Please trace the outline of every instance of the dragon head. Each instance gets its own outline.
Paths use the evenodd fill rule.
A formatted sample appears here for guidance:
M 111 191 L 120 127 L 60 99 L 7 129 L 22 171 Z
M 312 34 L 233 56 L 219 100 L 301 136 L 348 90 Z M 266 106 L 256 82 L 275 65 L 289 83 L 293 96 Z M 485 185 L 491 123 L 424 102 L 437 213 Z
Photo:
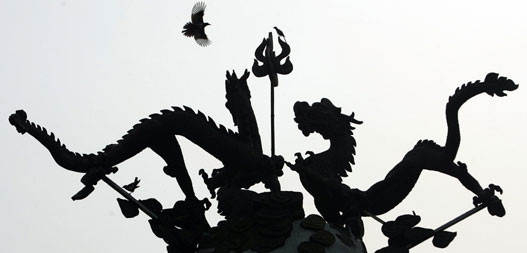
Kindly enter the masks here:
M 323 139 L 330 139 L 333 137 L 345 135 L 351 135 L 354 128 L 350 123 L 358 124 L 362 124 L 362 121 L 356 120 L 353 113 L 350 115 L 341 114 L 341 108 L 337 107 L 327 98 L 323 98 L 320 102 L 314 102 L 311 106 L 306 102 L 296 102 L 294 106 L 295 120 L 299 128 L 305 136 L 309 136 L 312 133 L 316 132 L 322 135 Z
M 512 80 L 507 78 L 508 77 L 501 76 L 500 77 L 498 73 L 489 73 L 485 78 L 484 82 L 487 87 L 487 89 L 486 93 L 490 95 L 491 96 L 495 95 L 499 97 L 502 97 L 508 95 L 504 92 L 506 91 L 513 91 L 515 90 L 520 86 L 516 84 Z
M 17 110 L 14 114 L 10 115 L 9 120 L 10 124 L 14 126 L 19 133 L 23 134 L 27 132 L 27 128 L 25 126 L 27 123 L 27 115 L 25 111 L 21 110 Z
M 251 96 L 250 91 L 247 84 L 247 79 L 251 73 L 246 69 L 243 75 L 239 79 L 236 74 L 234 70 L 231 75 L 227 70 L 225 84 L 227 101 L 225 105 L 231 113 L 235 125 L 238 125 L 240 120 L 244 115 L 240 115 L 239 108 L 246 108 L 243 104 L 250 100 Z

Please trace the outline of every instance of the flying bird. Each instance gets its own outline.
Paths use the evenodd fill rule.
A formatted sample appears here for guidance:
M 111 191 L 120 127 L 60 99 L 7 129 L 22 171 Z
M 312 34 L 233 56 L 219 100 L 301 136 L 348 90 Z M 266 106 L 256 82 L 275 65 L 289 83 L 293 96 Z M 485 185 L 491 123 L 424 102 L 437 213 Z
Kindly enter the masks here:
M 123 186 L 123 188 L 131 192 L 133 192 L 140 186 L 138 185 L 140 181 L 137 176 L 136 178 L 135 176 L 134 182 L 131 183 Z
M 287 42 L 284 34 L 280 29 L 275 26 L 276 27 L 273 27 L 276 31 L 277 34 L 284 39 L 285 42 Z
M 207 5 L 203 2 L 198 2 L 192 7 L 191 21 L 185 24 L 182 32 L 185 36 L 190 37 L 194 37 L 195 40 L 199 45 L 205 47 L 212 43 L 208 38 L 205 32 L 205 27 L 211 24 L 203 21 L 204 12 Z

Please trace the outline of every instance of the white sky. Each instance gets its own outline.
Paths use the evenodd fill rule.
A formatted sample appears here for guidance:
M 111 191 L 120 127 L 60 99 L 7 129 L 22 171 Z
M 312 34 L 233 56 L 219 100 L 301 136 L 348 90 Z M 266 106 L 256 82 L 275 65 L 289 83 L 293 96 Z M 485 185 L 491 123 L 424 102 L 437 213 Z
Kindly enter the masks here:
M 232 128 L 231 116 L 225 107 L 224 75 L 226 70 L 236 70 L 239 74 L 252 65 L 254 50 L 274 25 L 283 29 L 292 48 L 291 57 L 295 69 L 290 75 L 281 77 L 276 93 L 277 152 L 292 162 L 295 151 L 323 151 L 329 145 L 318 136 L 303 137 L 293 121 L 292 105 L 297 101 L 316 102 L 324 96 L 365 122 L 354 131 L 358 144 L 355 171 L 344 181 L 354 188 L 366 189 L 386 174 L 419 139 L 432 139 L 443 145 L 446 134 L 444 109 L 448 96 L 462 83 L 484 78 L 488 72 L 498 72 L 522 84 L 527 80 L 527 41 L 525 8 L 521 1 L 378 1 L 208 1 L 205 20 L 212 23 L 206 30 L 214 44 L 204 49 L 181 34 L 181 28 L 189 19 L 194 1 L 0 0 L 0 118 L 6 120 L 0 126 L 1 155 L 0 200 L 0 252 L 165 252 L 165 243 L 151 233 L 145 214 L 129 220 L 121 215 L 115 199 L 118 195 L 101 182 L 87 200 L 72 202 L 69 198 L 82 188 L 79 175 L 59 168 L 44 148 L 31 137 L 19 135 L 6 119 L 17 109 L 25 109 L 29 119 L 51 130 L 72 150 L 86 153 L 95 152 L 118 139 L 141 118 L 171 106 L 187 105 Z M 503 200 L 508 213 L 504 218 L 491 217 L 484 210 L 452 228 L 459 235 L 444 252 L 515 252 L 524 247 L 527 206 L 525 202 L 525 144 L 527 140 L 526 95 L 521 87 L 504 98 L 493 98 L 483 95 L 468 102 L 460 112 L 462 140 L 457 159 L 467 163 L 470 172 L 484 185 L 495 182 L 504 188 Z M 381 218 L 388 220 L 413 211 L 422 216 L 421 226 L 435 228 L 472 207 L 472 195 L 453 179 L 433 172 L 424 172 L 414 191 L 401 205 Z M 138 198 L 157 197 L 167 208 L 183 197 L 176 182 L 162 173 L 163 162 L 149 150 L 119 166 L 120 172 L 110 177 L 121 185 L 131 182 L 136 175 L 142 179 L 141 186 L 134 195 Z M 269 81 L 251 76 L 249 82 L 265 150 L 269 150 Z M 184 139 L 179 137 L 198 197 L 210 197 L 197 173 L 201 167 L 210 171 L 221 164 Z M 371 253 L 388 244 L 377 223 L 365 218 L 367 247 Z M 298 177 L 286 169 L 286 175 L 280 179 L 284 189 L 302 191 Z M 412 252 L 441 252 L 428 241 Z M 316 212 L 309 196 L 305 195 L 304 205 L 307 214 Z M 219 219 L 214 206 L 208 214 L 213 223 Z

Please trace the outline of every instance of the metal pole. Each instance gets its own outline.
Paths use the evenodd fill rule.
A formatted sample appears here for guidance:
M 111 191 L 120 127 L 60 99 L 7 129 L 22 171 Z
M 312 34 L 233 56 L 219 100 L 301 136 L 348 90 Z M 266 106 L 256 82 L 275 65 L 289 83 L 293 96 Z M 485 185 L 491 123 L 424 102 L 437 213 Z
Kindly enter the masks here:
M 278 84 L 278 77 L 273 65 L 273 63 L 271 59 L 275 57 L 273 49 L 273 39 L 272 32 L 269 32 L 267 42 L 268 43 L 266 49 L 267 64 L 270 69 L 269 74 L 268 72 L 271 84 L 271 89 L 270 93 L 271 99 L 271 150 L 271 157 L 275 156 L 275 138 L 274 115 L 274 87 L 279 85 Z
M 467 218 L 483 209 L 487 207 L 488 206 L 484 204 L 480 204 L 482 205 L 477 206 L 455 218 L 443 225 L 434 230 L 433 234 L 414 244 L 411 244 L 406 248 L 410 249 L 416 246 L 434 236 L 438 232 L 443 231 L 448 228 Z
M 486 207 L 486 205 L 482 204 L 466 212 L 450 221 L 434 230 L 434 233 L 445 230 L 446 229 L 465 219 L 474 214 L 478 212 Z
M 275 139 L 274 114 L 274 86 L 275 85 L 271 84 L 271 156 L 274 157 L 275 155 Z
M 377 216 L 366 210 L 362 210 L 363 213 L 372 218 L 376 221 L 382 224 L 383 226 L 386 222 Z
M 102 176 L 102 180 L 128 200 L 134 203 L 146 214 L 150 217 L 154 219 L 158 219 L 158 217 L 155 213 L 150 210 L 139 201 L 127 192 L 123 190 L 123 189 L 110 179 L 106 176 Z

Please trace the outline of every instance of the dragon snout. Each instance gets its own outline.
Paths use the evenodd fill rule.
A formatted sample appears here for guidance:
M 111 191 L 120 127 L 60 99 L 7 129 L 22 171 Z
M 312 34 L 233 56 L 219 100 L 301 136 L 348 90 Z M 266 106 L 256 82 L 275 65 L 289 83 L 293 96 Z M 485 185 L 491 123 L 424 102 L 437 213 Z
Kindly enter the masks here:
M 17 110 L 14 114 L 10 115 L 9 120 L 10 124 L 14 126 L 19 133 L 23 134 L 27 132 L 27 130 L 25 126 L 27 119 L 27 115 L 25 111 L 21 110 Z

